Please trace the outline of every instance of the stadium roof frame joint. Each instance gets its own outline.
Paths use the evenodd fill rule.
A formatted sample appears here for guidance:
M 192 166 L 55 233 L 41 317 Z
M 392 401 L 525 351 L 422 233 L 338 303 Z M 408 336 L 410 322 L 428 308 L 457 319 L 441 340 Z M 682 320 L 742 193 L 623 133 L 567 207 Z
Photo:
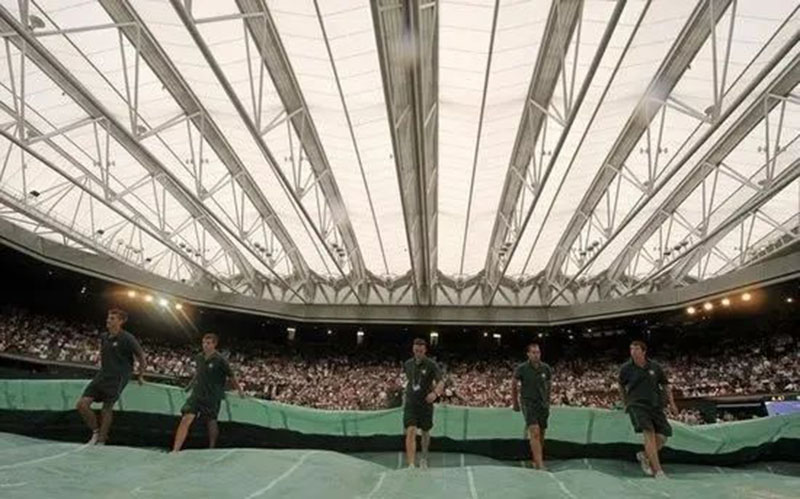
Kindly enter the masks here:
M 709 174 L 719 172 L 725 173 L 729 168 L 723 163 L 726 157 L 760 122 L 765 121 L 769 111 L 784 100 L 776 99 L 776 95 L 788 95 L 800 81 L 800 52 L 792 60 L 770 84 L 766 90 L 754 100 L 741 116 L 733 123 L 693 169 L 662 203 L 611 264 L 608 269 L 602 297 L 607 297 L 617 287 L 626 288 L 620 281 L 620 276 L 633 261 L 646 250 L 643 245 L 667 220 L 671 221 L 675 219 L 673 215 L 682 203 Z M 760 77 L 755 79 L 750 85 L 750 89 L 737 99 L 736 107 L 755 85 L 761 82 L 767 75 L 800 40 L 800 35 L 795 33 L 769 63 L 761 70 Z M 763 187 L 756 185 L 756 197 L 762 192 L 774 185 L 775 178 L 766 182 Z M 765 168 L 774 162 L 775 156 L 765 151 Z M 733 176 L 742 184 L 749 183 Z
M 650 124 L 661 111 L 663 120 L 663 107 L 669 106 L 705 122 L 718 123 L 722 98 L 717 75 L 717 57 L 716 42 L 713 43 L 713 81 L 715 101 L 709 113 L 701 113 L 678 101 L 670 94 L 708 38 L 716 41 L 716 26 L 733 0 L 703 0 L 698 3 L 683 28 L 624 127 L 602 164 L 589 189 L 584 195 L 545 268 L 546 286 L 542 289 L 543 301 L 551 306 L 594 261 L 633 217 L 629 215 L 614 228 L 609 220 L 609 227 L 593 216 L 597 207 L 604 195 L 610 196 L 612 184 L 642 136 L 646 135 L 650 141 Z M 571 256 L 571 250 L 576 241 L 584 243 L 579 237 L 586 223 L 596 222 L 600 234 L 606 234 L 605 240 L 593 249 L 581 247 L 580 251 L 591 253 L 583 262 L 577 261 L 578 270 L 561 287 L 556 284 L 559 272 L 567 259 Z M 652 157 L 652 151 L 656 150 L 656 157 L 661 154 L 660 134 L 657 146 L 648 145 L 648 158 Z M 657 175 L 653 168 L 649 168 L 648 186 L 653 186 Z M 723 74 L 726 76 L 730 51 L 727 47 Z M 616 202 L 614 206 L 611 220 L 616 220 Z M 655 194 L 653 190 L 645 195 L 648 200 Z M 633 211 L 634 215 L 646 202 Z M 558 288 L 553 294 L 553 285 Z
M 18 21 L 4 8 L 0 8 L 0 28 L 5 33 L 15 32 L 16 36 L 6 36 L 8 40 L 20 49 L 24 60 L 30 59 L 45 74 L 49 77 L 91 117 L 103 124 L 108 133 L 124 148 L 184 207 L 225 250 L 243 273 L 252 291 L 259 295 L 264 284 L 250 263 L 220 229 L 212 221 L 216 217 L 181 185 L 179 181 L 128 131 L 124 128 L 94 96 L 44 47 L 37 40 L 28 29 Z M 21 93 L 22 98 L 24 103 L 25 94 Z M 21 106 L 22 111 L 27 106 Z
M 422 3 L 418 0 L 384 0 L 371 2 L 373 20 L 388 118 L 392 125 L 390 129 L 405 223 L 414 288 L 414 300 L 417 305 L 434 305 L 436 301 L 437 260 L 438 150 L 438 68 L 439 4 L 437 0 Z
M 195 278 L 193 284 L 213 283 L 220 287 L 226 287 L 233 291 L 232 285 L 208 271 L 202 264 L 195 261 L 173 241 L 164 235 L 163 230 L 153 225 L 148 218 L 140 213 L 128 203 L 121 195 L 118 203 L 134 213 L 133 217 L 127 214 L 86 186 L 84 182 L 91 180 L 97 184 L 104 182 L 48 138 L 47 145 L 65 159 L 84 173 L 83 181 L 71 177 L 55 164 L 6 131 L 0 131 L 1 136 L 61 176 L 84 193 L 107 206 L 121 217 L 141 231 L 158 240 L 182 259 L 193 271 Z M 86 236 L 73 228 L 82 204 L 77 205 L 69 226 L 47 213 L 42 213 L 24 199 L 18 200 L 10 198 L 8 194 L 1 190 L 4 204 L 47 226 L 86 247 L 115 259 L 146 269 L 146 265 L 126 257 L 100 243 L 94 230 L 94 211 L 90 209 L 90 219 L 93 232 L 92 236 Z M 6 103 L 0 103 L 4 110 L 8 111 Z M 30 130 L 34 125 L 28 124 Z M 115 238 L 109 237 L 109 242 Z
M 583 0 L 556 0 L 552 4 L 532 75 L 527 98 L 512 151 L 486 258 L 484 270 L 485 281 L 481 289 L 483 305 L 491 305 L 540 197 L 541 192 L 549 177 L 564 140 L 569 132 L 603 55 L 626 4 L 625 0 L 617 2 L 595 55 L 577 96 L 566 90 L 567 83 L 566 58 L 573 36 L 577 37 L 570 88 L 574 88 L 583 6 Z M 556 149 L 545 167 L 543 154 L 537 163 L 534 149 L 541 134 L 546 133 L 546 122 L 549 118 L 563 126 Z M 560 76 L 565 89 L 563 95 L 564 116 L 556 115 L 558 109 L 552 99 Z M 521 195 L 523 187 L 530 191 L 532 196 L 528 210 L 522 219 L 523 208 Z
M 236 0 L 240 13 L 195 20 L 191 11 L 191 2 L 183 3 L 179 0 L 170 0 L 173 6 L 237 111 L 248 130 L 293 203 L 294 209 L 302 213 L 301 217 L 310 225 L 316 239 L 321 244 L 341 275 L 360 304 L 366 304 L 370 287 L 362 253 L 342 198 L 315 127 L 284 48 L 265 3 L 259 0 Z M 292 183 L 280 168 L 264 138 L 260 124 L 260 112 L 251 116 L 233 89 L 224 72 L 197 28 L 198 24 L 241 19 L 246 30 L 250 32 L 254 43 L 283 103 L 285 117 L 277 119 L 291 124 L 298 136 L 314 173 L 316 182 L 309 186 Z M 316 222 L 301 201 L 306 189 L 318 186 L 326 199 L 325 208 L 331 211 L 336 232 L 326 229 L 322 219 Z M 345 251 L 336 254 L 329 238 L 333 234 L 335 243 L 340 237 Z M 343 266 L 344 261 L 350 264 L 350 272 L 346 272 Z M 293 168 L 299 168 L 294 161 Z
M 131 129 L 140 141 L 183 123 L 187 123 L 188 143 L 193 144 L 189 122 L 194 125 L 229 172 L 229 176 L 223 179 L 225 184 L 236 181 L 255 208 L 263 222 L 275 236 L 292 265 L 294 275 L 288 279 L 298 280 L 305 301 L 313 301 L 314 287 L 308 265 L 278 216 L 219 127 L 163 50 L 130 4 L 121 0 L 98 0 L 111 19 L 123 27 L 119 29 L 120 39 L 124 34 L 136 49 L 136 59 L 134 79 L 132 86 L 125 70 L 126 95 L 135 97 L 127 100 L 135 105 L 131 111 Z M 145 131 L 138 124 L 138 65 L 141 56 L 181 109 L 181 113 Z M 274 271 L 274 264 L 247 240 L 248 232 L 243 223 L 242 216 L 228 216 L 235 223 L 237 231 L 235 236 L 242 246 L 274 274 L 280 284 L 289 289 L 294 288 Z M 216 189 L 223 187 L 222 182 L 208 190 L 203 187 L 203 153 L 202 140 L 198 146 L 191 148 L 192 173 L 198 198 L 202 200 L 212 196 Z M 243 208 L 235 206 L 237 214 L 243 214 Z

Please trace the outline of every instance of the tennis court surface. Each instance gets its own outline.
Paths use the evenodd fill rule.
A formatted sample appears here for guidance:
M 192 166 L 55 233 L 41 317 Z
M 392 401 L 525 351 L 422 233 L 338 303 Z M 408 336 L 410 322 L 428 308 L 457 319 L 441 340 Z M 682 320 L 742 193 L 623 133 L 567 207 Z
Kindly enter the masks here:
M 467 498 L 647 498 L 796 498 L 800 496 L 800 463 L 772 462 L 730 467 L 671 464 L 666 466 L 671 478 L 659 481 L 644 476 L 636 463 L 618 460 L 598 459 L 576 459 L 550 462 L 550 472 L 539 472 L 522 466 L 522 462 L 503 462 L 480 456 L 449 453 L 433 453 L 429 470 L 397 469 L 401 465 L 400 454 L 389 452 L 347 455 L 329 451 L 254 449 L 187 450 L 175 456 L 160 450 L 116 446 L 97 447 L 35 439 L 0 432 L 0 496 L 8 499 L 56 497 L 63 499 L 86 497 L 172 498 L 177 497 L 251 498 L 259 497 L 392 498 L 438 497 Z

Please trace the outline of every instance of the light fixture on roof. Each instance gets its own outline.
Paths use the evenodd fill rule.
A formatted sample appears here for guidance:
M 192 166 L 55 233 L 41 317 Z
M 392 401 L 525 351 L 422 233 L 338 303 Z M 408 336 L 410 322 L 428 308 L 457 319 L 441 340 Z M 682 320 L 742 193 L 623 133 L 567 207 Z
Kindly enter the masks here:
M 181 303 L 177 303 L 176 302 L 175 307 L 178 310 L 182 310 L 183 308 L 183 307 Z
M 130 298 L 135 298 L 137 294 L 135 290 L 130 290 L 127 292 L 127 296 Z
M 794 301 L 792 297 L 787 297 L 785 301 L 787 302 L 785 303 L 793 303 L 793 301 Z
M 693 315 L 697 312 L 696 311 L 695 307 L 691 306 L 689 306 L 686 310 L 686 311 L 689 315 Z
M 144 296 L 144 300 L 149 303 L 153 301 L 153 296 L 148 294 Z
M 169 305 L 168 299 L 162 298 L 159 301 L 159 305 L 163 307 L 168 307 Z
M 749 292 L 746 292 L 741 295 L 742 300 L 746 302 L 751 300 L 752 296 Z
M 729 298 L 726 297 L 721 300 L 721 305 L 725 307 L 729 307 L 731 303 Z
M 703 306 L 704 310 L 709 311 L 713 310 L 713 304 L 710 302 L 705 302 Z

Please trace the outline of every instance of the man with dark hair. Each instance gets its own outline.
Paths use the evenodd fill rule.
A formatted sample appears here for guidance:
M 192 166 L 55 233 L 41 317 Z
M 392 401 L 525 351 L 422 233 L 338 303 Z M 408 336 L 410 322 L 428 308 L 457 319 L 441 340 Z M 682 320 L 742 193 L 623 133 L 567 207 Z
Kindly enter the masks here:
M 226 359 L 217 352 L 218 336 L 212 333 L 206 333 L 202 339 L 202 345 L 203 353 L 197 356 L 195 361 L 196 371 L 186 390 L 192 389 L 192 393 L 181 410 L 182 417 L 176 432 L 173 447 L 173 452 L 179 452 L 187 436 L 190 427 L 197 416 L 205 417 L 209 438 L 209 448 L 214 448 L 219 434 L 217 419 L 222 399 L 225 397 L 225 390 L 228 379 L 241 398 L 245 395 L 239 384 Z
M 664 412 L 664 399 L 668 400 L 670 408 L 674 413 L 678 413 L 666 374 L 661 365 L 646 357 L 647 346 L 644 342 L 636 340 L 630 344 L 630 359 L 622 365 L 619 375 L 619 388 L 626 411 L 629 415 L 635 432 L 643 434 L 644 444 L 644 452 L 637 452 L 636 456 L 645 474 L 659 478 L 666 478 L 660 464 L 658 453 L 665 443 L 668 437 L 672 435 L 672 430 Z
M 515 369 L 512 381 L 512 396 L 513 410 L 518 411 L 522 410 L 525 420 L 532 456 L 533 465 L 535 469 L 544 470 L 543 453 L 545 431 L 547 427 L 549 415 L 549 407 L 552 379 L 552 370 L 549 365 L 541 361 L 541 351 L 538 343 L 531 343 L 526 347 L 527 361 L 520 364 Z M 522 386 L 520 393 L 519 387 L 520 381 Z
M 407 380 L 405 392 L 404 414 L 405 444 L 407 463 L 411 469 L 415 464 L 417 427 L 422 431 L 421 441 L 422 451 L 422 456 L 420 460 L 420 468 L 427 468 L 427 464 L 430 441 L 430 430 L 433 425 L 433 404 L 442 393 L 443 387 L 442 373 L 437 364 L 426 356 L 427 346 L 425 340 L 418 338 L 413 341 L 413 357 L 404 363 L 404 372 Z
M 101 335 L 100 369 L 76 403 L 76 409 L 93 433 L 88 443 L 102 445 L 107 441 L 113 415 L 113 407 L 131 377 L 134 359 L 138 361 L 138 383 L 143 384 L 143 376 L 146 366 L 145 356 L 140 345 L 133 335 L 122 329 L 129 316 L 124 310 L 113 308 L 108 311 L 106 322 L 107 331 Z M 101 419 L 99 429 L 97 418 L 91 407 L 92 402 L 102 402 Z

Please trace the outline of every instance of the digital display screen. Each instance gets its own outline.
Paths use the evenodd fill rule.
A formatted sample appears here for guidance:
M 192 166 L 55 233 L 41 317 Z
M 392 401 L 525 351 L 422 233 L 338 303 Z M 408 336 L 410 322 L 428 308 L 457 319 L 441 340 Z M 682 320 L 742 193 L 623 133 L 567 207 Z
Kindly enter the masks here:
M 800 400 L 786 400 L 784 401 L 766 401 L 765 405 L 769 416 L 793 414 L 800 413 Z

